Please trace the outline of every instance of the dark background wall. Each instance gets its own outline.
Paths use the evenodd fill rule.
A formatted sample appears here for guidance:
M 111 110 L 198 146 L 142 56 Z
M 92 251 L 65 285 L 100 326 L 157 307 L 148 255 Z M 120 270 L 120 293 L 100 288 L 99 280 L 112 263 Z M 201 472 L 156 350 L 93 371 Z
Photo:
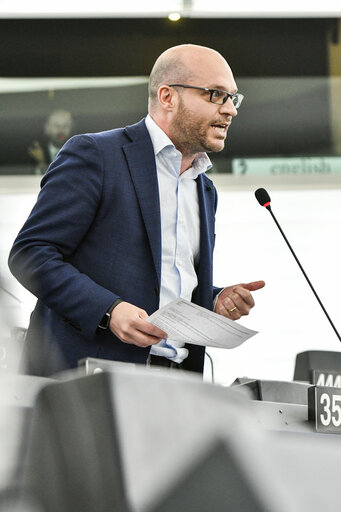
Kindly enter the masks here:
M 190 42 L 210 46 L 221 52 L 230 63 L 236 76 L 327 76 L 328 70 L 327 40 L 335 22 L 329 19 L 183 19 L 174 24 L 167 19 L 59 19 L 27 20 L 0 20 L 0 75 L 16 77 L 41 76 L 115 76 L 148 75 L 156 57 L 166 48 L 179 43 Z

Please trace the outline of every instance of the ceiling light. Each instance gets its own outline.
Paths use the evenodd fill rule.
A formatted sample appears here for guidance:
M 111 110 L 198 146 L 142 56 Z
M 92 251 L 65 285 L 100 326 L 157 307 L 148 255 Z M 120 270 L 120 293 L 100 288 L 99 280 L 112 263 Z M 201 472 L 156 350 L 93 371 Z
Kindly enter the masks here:
M 170 14 L 169 12 L 168 19 L 171 21 L 179 21 L 181 18 L 181 14 L 177 12 L 171 12 Z

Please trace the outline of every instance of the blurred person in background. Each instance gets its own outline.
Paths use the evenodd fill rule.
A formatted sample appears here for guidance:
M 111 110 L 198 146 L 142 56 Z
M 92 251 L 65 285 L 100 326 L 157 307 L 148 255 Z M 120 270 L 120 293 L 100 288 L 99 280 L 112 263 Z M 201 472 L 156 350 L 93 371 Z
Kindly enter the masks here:
M 155 364 L 203 373 L 205 347 L 175 342 L 167 338 L 167 334 L 148 322 L 148 315 L 180 296 L 235 321 L 248 314 L 255 303 L 251 292 L 264 286 L 263 280 L 219 288 L 213 286 L 213 253 L 215 238 L 216 189 L 205 173 L 212 166 L 207 153 L 222 151 L 228 131 L 243 98 L 239 92 L 231 70 L 225 59 L 217 51 L 201 46 L 186 44 L 167 49 L 156 61 L 150 75 L 148 116 L 132 126 L 94 134 L 86 134 L 73 137 L 64 145 L 42 180 L 42 188 L 35 206 L 13 245 L 9 259 L 10 269 L 20 282 L 39 298 L 31 318 L 26 344 L 26 372 L 37 375 L 45 375 L 76 366 L 81 358 L 92 357 L 143 364 Z
M 38 140 L 34 140 L 28 148 L 28 153 L 35 163 L 34 174 L 44 174 L 50 164 L 55 158 L 57 154 L 66 141 L 69 139 L 72 133 L 73 123 L 71 113 L 65 110 L 54 110 L 48 117 L 44 126 L 44 134 L 47 139 L 43 142 L 39 142 Z

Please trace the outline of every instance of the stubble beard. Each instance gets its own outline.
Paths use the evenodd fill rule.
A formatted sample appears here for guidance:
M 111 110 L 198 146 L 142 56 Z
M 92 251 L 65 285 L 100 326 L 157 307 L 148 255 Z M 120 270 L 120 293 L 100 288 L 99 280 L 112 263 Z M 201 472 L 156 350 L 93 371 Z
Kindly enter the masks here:
M 175 118 L 172 129 L 173 135 L 172 140 L 176 148 L 185 156 L 189 156 L 201 152 L 221 152 L 224 148 L 224 144 L 218 148 L 208 140 L 208 136 L 207 132 L 210 128 L 210 124 L 205 124 L 199 119 L 195 119 L 193 112 L 186 108 L 181 101 L 176 118 Z

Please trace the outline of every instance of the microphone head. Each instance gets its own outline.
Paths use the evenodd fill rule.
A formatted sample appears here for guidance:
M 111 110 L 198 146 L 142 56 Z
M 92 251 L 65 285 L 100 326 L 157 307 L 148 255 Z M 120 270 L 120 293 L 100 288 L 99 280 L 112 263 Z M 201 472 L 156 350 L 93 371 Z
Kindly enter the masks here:
M 270 209 L 270 204 L 271 200 L 269 195 L 267 191 L 263 188 L 260 188 L 255 191 L 255 196 L 260 205 Z

